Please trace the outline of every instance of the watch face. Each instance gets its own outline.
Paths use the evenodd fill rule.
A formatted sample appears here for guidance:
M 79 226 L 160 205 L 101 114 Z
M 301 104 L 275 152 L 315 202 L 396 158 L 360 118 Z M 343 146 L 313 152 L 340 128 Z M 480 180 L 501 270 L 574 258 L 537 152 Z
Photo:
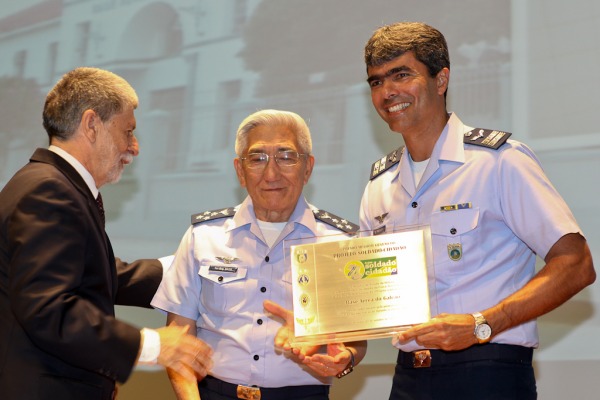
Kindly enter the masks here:
M 481 340 L 485 340 L 489 338 L 491 335 L 491 327 L 487 324 L 481 324 L 476 327 L 476 329 L 475 333 L 477 338 Z

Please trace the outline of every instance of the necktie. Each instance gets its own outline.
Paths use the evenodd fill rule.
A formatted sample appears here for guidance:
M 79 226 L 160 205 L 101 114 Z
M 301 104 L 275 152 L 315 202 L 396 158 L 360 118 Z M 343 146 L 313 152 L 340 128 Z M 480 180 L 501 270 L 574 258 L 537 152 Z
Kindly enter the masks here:
M 102 221 L 103 225 L 105 225 L 105 212 L 102 198 L 101 193 L 98 193 L 98 195 L 96 199 L 96 203 L 98 207 Z

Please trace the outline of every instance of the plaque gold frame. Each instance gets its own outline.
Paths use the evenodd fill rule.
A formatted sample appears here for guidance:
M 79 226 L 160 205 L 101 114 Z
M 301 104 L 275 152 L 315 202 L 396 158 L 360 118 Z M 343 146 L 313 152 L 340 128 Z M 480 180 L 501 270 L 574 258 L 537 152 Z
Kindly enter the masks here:
M 428 321 L 431 315 L 430 296 L 435 289 L 431 284 L 433 271 L 431 253 L 431 234 L 428 226 L 402 228 L 394 233 L 373 236 L 360 232 L 361 237 L 331 236 L 285 240 L 286 260 L 292 271 L 292 281 L 294 324 L 294 336 L 292 345 L 329 343 L 373 339 L 392 336 L 413 325 Z

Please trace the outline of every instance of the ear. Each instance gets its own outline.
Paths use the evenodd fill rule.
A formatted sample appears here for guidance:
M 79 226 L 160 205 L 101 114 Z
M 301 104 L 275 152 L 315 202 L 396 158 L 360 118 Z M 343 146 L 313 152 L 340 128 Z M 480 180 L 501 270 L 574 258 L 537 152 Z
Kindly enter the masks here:
M 242 187 L 246 188 L 246 184 L 245 175 L 242 164 L 242 162 L 239 158 L 235 158 L 234 161 L 234 165 L 238 179 L 239 182 Z
M 89 109 L 83 112 L 80 124 L 79 129 L 83 134 L 92 144 L 96 142 L 99 129 L 99 125 L 101 121 L 99 117 L 94 110 Z
M 304 185 L 306 185 L 312 173 L 314 165 L 315 160 L 313 155 L 308 155 L 307 158 L 306 162 L 306 166 L 304 174 Z
M 439 95 L 443 95 L 447 90 L 449 82 L 449 80 L 450 72 L 448 68 L 442 68 L 438 73 L 436 77 L 436 81 L 438 92 Z

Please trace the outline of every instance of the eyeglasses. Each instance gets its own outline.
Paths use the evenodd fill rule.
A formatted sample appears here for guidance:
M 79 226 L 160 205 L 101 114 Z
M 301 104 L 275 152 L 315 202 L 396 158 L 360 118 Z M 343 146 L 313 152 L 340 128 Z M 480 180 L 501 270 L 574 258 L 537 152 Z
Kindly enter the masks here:
M 301 158 L 307 156 L 306 154 L 285 150 L 287 151 L 278 151 L 272 156 L 279 167 L 290 167 L 295 166 L 299 162 Z M 251 169 L 264 169 L 268 163 L 271 156 L 265 153 L 250 153 L 245 156 L 239 158 L 244 161 L 247 167 Z

